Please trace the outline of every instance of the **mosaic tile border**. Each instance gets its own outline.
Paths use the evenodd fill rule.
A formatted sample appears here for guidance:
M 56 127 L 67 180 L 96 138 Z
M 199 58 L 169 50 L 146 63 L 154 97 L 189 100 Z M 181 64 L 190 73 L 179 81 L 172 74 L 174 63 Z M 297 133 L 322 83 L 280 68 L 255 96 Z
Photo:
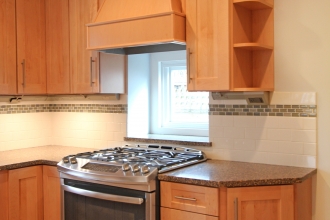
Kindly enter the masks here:
M 248 116 L 264 116 L 295 117 L 317 117 L 317 105 L 229 105 L 213 104 L 209 104 L 209 115 L 225 115 Z
M 74 112 L 97 113 L 127 113 L 127 104 L 32 104 L 30 105 L 1 105 L 0 108 L 0 114 L 12 114 L 27 113 L 50 112 Z

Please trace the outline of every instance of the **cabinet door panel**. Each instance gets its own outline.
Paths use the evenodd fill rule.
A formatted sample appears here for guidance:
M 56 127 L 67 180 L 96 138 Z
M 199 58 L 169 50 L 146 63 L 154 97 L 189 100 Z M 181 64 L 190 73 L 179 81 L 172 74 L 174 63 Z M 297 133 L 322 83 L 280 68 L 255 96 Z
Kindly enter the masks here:
M 96 0 L 87 0 L 83 1 L 79 0 L 69 0 L 70 26 L 70 74 L 72 78 L 72 93 L 99 93 L 99 78 L 98 74 L 99 69 L 98 64 L 98 53 L 86 50 L 87 44 L 86 24 L 92 22 L 97 13 L 98 1 Z
M 172 209 L 161 207 L 161 220 L 218 220 L 218 217 L 211 216 L 199 214 L 183 211 Z
M 17 55 L 18 77 L 18 93 L 23 94 L 46 94 L 46 65 L 45 58 L 46 60 L 45 43 L 45 4 L 44 0 L 16 0 L 16 11 L 17 33 Z
M 70 82 L 69 59 L 69 0 L 46 0 L 46 38 L 47 74 L 47 94 L 66 94 L 70 93 Z
M 193 0 L 186 2 L 186 21 L 187 25 L 186 29 L 187 47 L 190 51 L 190 56 L 187 57 L 189 66 L 190 78 L 188 88 L 191 91 L 211 91 L 230 90 L 229 47 L 229 1 L 225 0 Z
M 60 220 L 61 218 L 61 198 L 60 181 L 59 174 L 56 167 L 47 166 L 43 166 L 43 181 L 44 203 L 44 219 L 47 220 Z
M 8 220 L 8 172 L 6 171 L 0 171 L 0 207 L 1 219 L 6 220 Z
M 239 220 L 252 220 L 256 219 L 279 220 L 294 220 L 294 185 L 288 185 L 286 186 L 255 187 L 235 188 L 229 188 L 227 191 L 227 220 L 234 220 L 235 212 L 237 213 Z M 236 205 L 234 201 L 238 201 Z
M 0 0 L 0 94 L 17 94 L 16 83 L 16 31 L 15 26 L 16 28 L 15 19 L 15 0 Z
M 21 219 L 28 220 L 43 220 L 43 199 L 42 176 L 42 166 L 33 166 L 35 167 L 30 167 L 19 169 L 9 171 L 9 220 L 17 220 Z

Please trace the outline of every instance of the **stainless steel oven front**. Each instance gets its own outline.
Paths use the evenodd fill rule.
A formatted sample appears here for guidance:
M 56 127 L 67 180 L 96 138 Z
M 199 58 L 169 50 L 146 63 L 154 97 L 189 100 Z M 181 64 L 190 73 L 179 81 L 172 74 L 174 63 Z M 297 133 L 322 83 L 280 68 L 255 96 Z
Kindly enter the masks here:
M 65 172 L 59 168 L 61 180 L 62 220 L 159 220 L 159 185 L 156 178 L 151 178 L 146 182 L 135 179 L 134 181 L 116 177 L 110 180 L 111 177 L 107 176 L 97 175 L 98 172 L 88 173 L 84 173 L 66 170 Z

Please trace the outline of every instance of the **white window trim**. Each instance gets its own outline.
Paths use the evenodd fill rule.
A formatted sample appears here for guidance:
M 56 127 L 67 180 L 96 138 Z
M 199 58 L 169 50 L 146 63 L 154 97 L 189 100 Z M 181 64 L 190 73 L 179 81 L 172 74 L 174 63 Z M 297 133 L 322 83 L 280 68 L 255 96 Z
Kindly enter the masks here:
M 162 124 L 163 119 L 161 114 L 164 109 L 162 105 L 159 101 L 162 95 L 158 86 L 161 82 L 161 78 L 167 76 L 162 76 L 160 69 L 168 67 L 169 62 L 172 63 L 176 63 L 179 65 L 185 65 L 186 56 L 185 55 L 185 51 L 177 51 L 175 52 L 171 52 L 171 56 L 165 53 L 156 53 L 151 55 L 150 63 L 151 79 L 151 101 L 150 110 L 151 114 L 150 119 L 150 133 L 153 134 L 176 135 L 195 136 L 208 137 L 208 123 L 187 123 L 183 127 L 182 123 L 176 123 Z M 163 117 L 169 117 L 166 113 Z M 158 64 L 162 61 L 162 65 Z

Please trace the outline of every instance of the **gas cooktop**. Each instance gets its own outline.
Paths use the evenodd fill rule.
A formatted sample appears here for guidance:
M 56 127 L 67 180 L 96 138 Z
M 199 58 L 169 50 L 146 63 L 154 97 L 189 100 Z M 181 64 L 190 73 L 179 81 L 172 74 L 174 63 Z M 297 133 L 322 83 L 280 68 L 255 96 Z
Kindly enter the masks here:
M 166 146 L 154 145 L 126 145 L 122 147 L 109 148 L 90 152 L 77 153 L 79 154 L 65 156 L 59 164 L 59 165 L 74 168 L 74 166 L 70 166 L 76 164 L 81 160 L 85 161 L 88 160 L 88 163 L 82 164 L 80 168 L 89 170 L 89 172 L 96 171 L 112 172 L 115 173 L 120 169 L 125 172 L 148 174 L 151 168 L 156 168 L 159 174 L 171 170 L 197 163 L 204 161 L 207 159 L 204 153 L 198 150 L 190 148 Z M 113 165 L 111 169 L 109 166 Z M 100 164 L 97 167 L 96 164 Z

